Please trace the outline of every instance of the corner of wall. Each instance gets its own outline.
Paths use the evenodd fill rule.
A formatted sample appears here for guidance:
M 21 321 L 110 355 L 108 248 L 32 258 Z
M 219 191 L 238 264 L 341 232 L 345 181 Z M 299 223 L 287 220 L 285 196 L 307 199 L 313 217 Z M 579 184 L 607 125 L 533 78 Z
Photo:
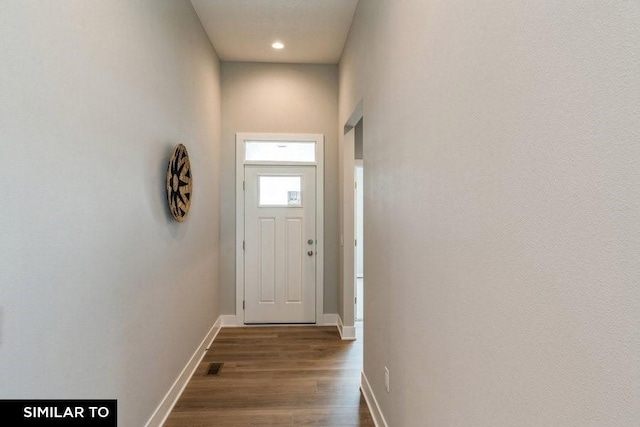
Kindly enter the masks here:
M 203 339 L 158 406 L 144 427 L 162 427 L 200 363 L 223 325 L 222 316 L 220 316 L 213 325 Z
M 337 326 L 342 340 L 356 340 L 356 335 L 355 326 L 345 326 L 340 316 L 337 316 Z

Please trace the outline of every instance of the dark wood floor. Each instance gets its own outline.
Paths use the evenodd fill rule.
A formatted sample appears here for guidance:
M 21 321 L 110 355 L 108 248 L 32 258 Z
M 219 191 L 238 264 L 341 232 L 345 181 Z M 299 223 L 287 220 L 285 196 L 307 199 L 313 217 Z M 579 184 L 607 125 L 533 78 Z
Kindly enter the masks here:
M 167 420 L 165 427 L 206 427 L 311 426 L 338 427 L 375 426 L 359 390 L 360 374 L 362 367 L 362 341 L 341 341 L 335 327 L 260 327 L 256 328 L 226 328 L 221 330 Z M 218 376 L 205 376 L 211 362 L 224 362 L 223 367 Z

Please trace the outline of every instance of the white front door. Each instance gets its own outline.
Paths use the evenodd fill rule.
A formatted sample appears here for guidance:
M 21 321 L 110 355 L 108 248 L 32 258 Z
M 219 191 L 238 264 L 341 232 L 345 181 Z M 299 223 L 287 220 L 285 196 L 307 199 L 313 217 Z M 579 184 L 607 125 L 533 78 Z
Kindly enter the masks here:
M 252 166 L 246 165 L 244 169 L 245 240 L 244 261 L 245 297 L 245 323 L 316 323 L 316 166 Z

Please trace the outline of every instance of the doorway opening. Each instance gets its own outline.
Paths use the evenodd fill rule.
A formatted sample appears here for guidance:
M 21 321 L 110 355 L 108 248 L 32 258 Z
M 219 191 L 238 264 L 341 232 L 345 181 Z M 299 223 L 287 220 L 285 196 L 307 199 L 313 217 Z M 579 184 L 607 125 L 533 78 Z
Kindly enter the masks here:
M 362 101 L 344 126 L 344 134 L 339 148 L 340 174 L 340 238 L 341 242 L 340 255 L 340 277 L 341 303 L 339 317 L 339 329 L 342 339 L 347 340 L 357 339 L 362 336 L 364 323 L 356 320 L 364 319 L 365 313 L 365 299 L 364 272 L 366 263 L 364 259 L 365 250 L 359 251 L 360 257 L 358 257 L 358 246 L 364 250 L 364 234 L 363 232 L 358 243 L 357 223 L 364 226 L 364 204 L 361 199 L 359 210 L 357 201 L 358 197 L 356 161 L 364 161 Z M 362 286 L 358 288 L 358 275 L 362 278 Z M 362 171 L 364 177 L 364 163 L 359 163 Z M 361 190 L 364 190 L 364 184 L 361 184 Z

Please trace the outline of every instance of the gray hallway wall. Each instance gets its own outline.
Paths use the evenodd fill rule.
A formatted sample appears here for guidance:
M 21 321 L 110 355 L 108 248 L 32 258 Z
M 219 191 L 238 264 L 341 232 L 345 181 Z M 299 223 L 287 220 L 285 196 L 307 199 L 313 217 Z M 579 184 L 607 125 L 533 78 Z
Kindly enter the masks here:
M 365 372 L 390 426 L 519 426 L 634 427 L 640 425 L 640 145 L 640 4 L 632 1 L 404 1 L 360 0 L 340 66 L 340 125 L 344 124 L 358 103 L 363 100 L 365 163 Z M 390 369 L 391 393 L 384 391 L 384 366 Z
M 9 0 L 0 2 L 0 178 L 2 209 L 0 225 L 0 398 L 65 399 L 91 398 L 118 399 L 118 426 L 143 427 L 218 316 L 220 86 L 218 58 L 189 2 L 168 0 L 110 1 L 64 1 L 46 2 Z M 179 224 L 169 216 L 164 189 L 167 165 L 173 146 L 182 141 L 189 151 L 194 179 L 193 205 L 186 222 Z

